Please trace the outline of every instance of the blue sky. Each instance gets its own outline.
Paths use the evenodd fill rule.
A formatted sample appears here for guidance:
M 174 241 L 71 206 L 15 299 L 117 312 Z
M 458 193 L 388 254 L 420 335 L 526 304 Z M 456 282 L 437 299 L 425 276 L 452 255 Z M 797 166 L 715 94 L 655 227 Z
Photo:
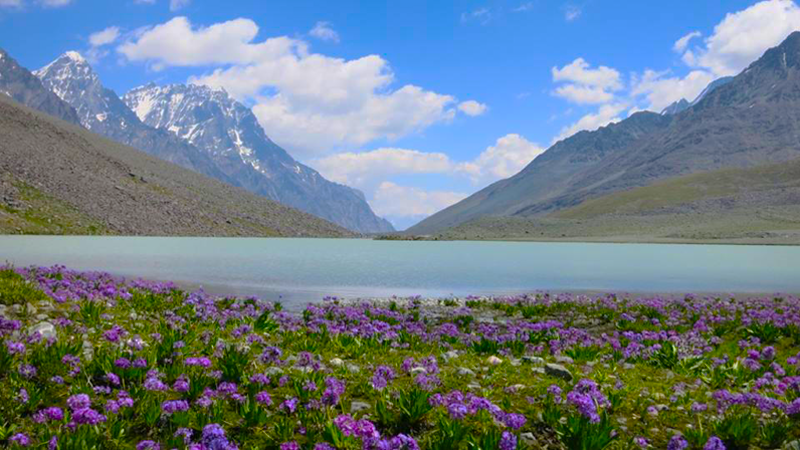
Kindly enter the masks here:
M 800 9 L 792 0 L 746 1 L 674 1 L 670 2 L 591 0 L 565 2 L 540 0 L 404 1 L 355 1 L 65 0 L 0 0 L 0 45 L 29 69 L 39 68 L 67 50 L 77 50 L 89 58 L 105 85 L 121 94 L 143 83 L 199 82 L 223 87 L 252 108 L 269 135 L 298 159 L 321 171 L 325 176 L 363 190 L 375 210 L 403 228 L 501 178 L 512 175 L 557 140 L 582 129 L 595 129 L 642 109 L 658 110 L 683 96 L 691 100 L 711 79 L 736 73 L 800 26 Z

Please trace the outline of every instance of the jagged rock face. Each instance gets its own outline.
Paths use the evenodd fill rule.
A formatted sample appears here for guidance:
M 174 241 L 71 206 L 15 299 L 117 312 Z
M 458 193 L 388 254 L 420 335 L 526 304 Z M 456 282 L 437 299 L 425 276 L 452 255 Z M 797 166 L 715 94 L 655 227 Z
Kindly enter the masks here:
M 673 115 L 681 112 L 691 106 L 691 105 L 687 100 L 682 98 L 678 101 L 674 102 L 665 108 L 661 111 L 661 115 Z
M 511 178 L 496 183 L 412 227 L 408 233 L 429 234 L 484 216 L 517 217 L 538 216 L 579 204 L 585 200 L 618 191 L 651 184 L 667 178 L 730 167 L 744 168 L 789 161 L 800 158 L 800 32 L 793 32 L 780 46 L 770 49 L 735 78 L 715 80 L 688 108 L 674 114 L 637 113 L 627 119 L 592 132 L 581 132 L 556 144 Z
M 0 93 L 7 95 L 16 101 L 34 109 L 41 111 L 76 125 L 80 125 L 80 121 L 75 110 L 47 88 L 43 86 L 39 79 L 32 75 L 27 69 L 23 68 L 1 48 L 0 51 Z
M 230 179 L 220 170 L 208 156 L 168 133 L 145 125 L 138 118 L 120 99 L 113 91 L 105 88 L 87 61 L 76 52 L 67 52 L 48 65 L 33 73 L 41 80 L 43 85 L 76 110 L 81 124 L 91 131 L 203 174 L 214 177 L 235 185 L 235 181 Z
M 270 140 L 250 109 L 233 99 L 224 91 L 196 85 L 172 85 L 160 87 L 150 84 L 130 91 L 123 98 L 124 102 L 147 125 L 170 132 L 200 149 L 210 156 L 226 174 L 247 189 L 280 202 L 319 216 L 352 230 L 363 232 L 380 232 L 392 230 L 391 224 L 373 214 L 360 191 L 328 181 L 316 171 L 296 161 L 283 149 Z

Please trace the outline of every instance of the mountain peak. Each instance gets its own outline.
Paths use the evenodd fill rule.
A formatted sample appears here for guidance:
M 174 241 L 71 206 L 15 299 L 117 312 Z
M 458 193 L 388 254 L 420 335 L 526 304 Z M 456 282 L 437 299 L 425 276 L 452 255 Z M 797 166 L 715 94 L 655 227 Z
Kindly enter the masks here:
M 81 54 L 76 51 L 66 51 L 62 56 L 62 58 L 67 58 L 77 63 L 86 63 L 86 61 Z

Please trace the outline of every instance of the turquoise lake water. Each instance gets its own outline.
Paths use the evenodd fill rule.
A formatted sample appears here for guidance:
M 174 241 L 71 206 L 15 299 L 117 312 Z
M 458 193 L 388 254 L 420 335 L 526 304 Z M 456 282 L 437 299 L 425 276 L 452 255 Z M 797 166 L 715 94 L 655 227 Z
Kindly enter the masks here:
M 0 260 L 20 266 L 61 264 L 79 270 L 102 270 L 123 276 L 175 281 L 192 286 L 202 286 L 210 292 L 243 295 L 255 295 L 283 302 L 292 309 L 327 296 L 357 297 L 407 295 L 432 296 L 506 294 L 544 290 L 571 291 L 662 292 L 731 292 L 800 293 L 800 247 L 703 245 L 485 242 L 379 241 L 348 239 L 294 239 L 0 236 Z

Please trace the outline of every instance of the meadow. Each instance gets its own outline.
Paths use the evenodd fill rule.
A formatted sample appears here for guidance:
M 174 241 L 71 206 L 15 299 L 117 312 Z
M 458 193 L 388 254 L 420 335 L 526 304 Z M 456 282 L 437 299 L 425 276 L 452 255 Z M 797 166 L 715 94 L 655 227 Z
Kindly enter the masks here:
M 361 301 L 326 298 L 297 314 L 283 311 L 280 304 L 255 298 L 222 297 L 182 290 L 172 284 L 123 279 L 99 272 L 79 272 L 58 267 L 0 268 L 0 447 L 47 449 L 282 449 L 494 449 L 535 448 L 581 450 L 618 449 L 800 449 L 800 298 L 783 295 L 748 298 L 685 296 L 572 295 L 540 293 L 512 297 L 440 299 L 402 298 Z

